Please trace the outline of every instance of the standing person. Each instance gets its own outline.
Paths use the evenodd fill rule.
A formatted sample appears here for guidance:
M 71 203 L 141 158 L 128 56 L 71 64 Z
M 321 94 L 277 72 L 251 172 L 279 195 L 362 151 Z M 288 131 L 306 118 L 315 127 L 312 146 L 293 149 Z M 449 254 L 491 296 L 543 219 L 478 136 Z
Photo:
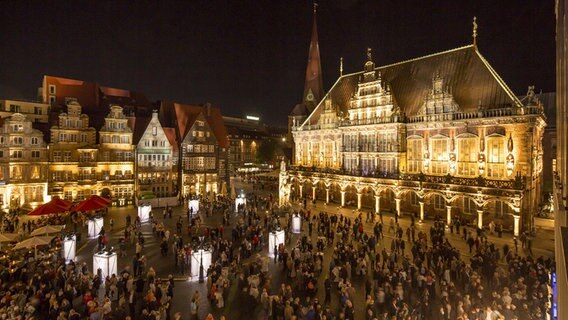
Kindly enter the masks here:
M 332 283 L 328 276 L 326 278 L 324 284 L 325 290 L 325 294 L 324 305 L 328 305 L 330 303 L 331 295 L 331 289 Z
M 114 220 L 111 216 L 109 220 L 109 226 L 110 224 L 111 231 L 113 231 L 114 225 Z

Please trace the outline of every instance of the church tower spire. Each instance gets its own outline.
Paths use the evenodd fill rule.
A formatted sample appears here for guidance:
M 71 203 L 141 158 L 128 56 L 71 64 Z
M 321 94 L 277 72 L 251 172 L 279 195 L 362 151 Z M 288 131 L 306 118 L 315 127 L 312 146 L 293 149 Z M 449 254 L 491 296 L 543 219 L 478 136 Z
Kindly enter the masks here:
M 313 9 L 313 24 L 311 38 L 308 55 L 308 60 L 307 64 L 304 89 L 302 101 L 310 114 L 323 96 L 323 84 L 321 62 L 318 39 L 317 24 L 317 8 L 318 4 L 314 0 Z

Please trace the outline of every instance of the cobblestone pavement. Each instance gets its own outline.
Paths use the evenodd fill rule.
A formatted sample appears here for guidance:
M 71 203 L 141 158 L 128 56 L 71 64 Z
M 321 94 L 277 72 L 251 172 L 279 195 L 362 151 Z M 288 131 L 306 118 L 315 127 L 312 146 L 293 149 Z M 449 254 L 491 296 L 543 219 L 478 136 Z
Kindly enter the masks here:
M 175 278 L 174 300 L 171 315 L 177 312 L 182 312 L 182 319 L 190 319 L 189 310 L 190 297 L 197 289 L 201 294 L 199 319 L 203 319 L 211 311 L 217 320 L 220 315 L 224 315 L 229 319 L 264 319 L 263 314 L 256 306 L 254 302 L 249 300 L 249 295 L 238 292 L 237 286 L 233 285 L 229 288 L 225 306 L 222 310 L 210 305 L 206 298 L 207 294 L 206 284 L 187 280 L 187 276 L 176 272 L 173 255 L 166 257 L 161 256 L 159 248 L 159 240 L 152 234 L 151 223 L 142 224 L 142 230 L 146 239 L 143 252 L 148 261 L 147 266 L 155 269 L 158 277 L 165 278 L 171 273 Z M 124 235 L 123 230 L 126 223 L 125 216 L 130 215 L 134 219 L 136 215 L 136 207 L 122 207 L 120 208 L 110 208 L 105 218 L 105 228 L 109 233 L 109 244 L 118 249 L 118 239 Z M 182 216 L 183 226 L 182 230 L 184 244 L 190 241 L 187 232 L 187 220 L 184 207 L 176 207 L 172 218 L 163 219 L 161 207 L 154 209 L 154 217 L 160 221 L 164 221 L 165 226 L 174 234 L 178 217 Z M 544 231 L 538 231 L 533 246 L 533 252 L 535 256 L 552 256 L 554 245 L 552 232 Z M 85 240 L 86 232 L 86 227 L 81 230 L 82 238 L 79 244 L 77 259 L 79 263 L 85 262 L 92 269 L 92 256 L 97 250 L 97 240 Z M 362 319 L 364 312 L 364 279 L 354 277 L 353 284 L 357 292 L 354 302 L 356 313 L 356 319 Z M 309 209 L 316 213 L 323 211 L 340 214 L 353 218 L 358 214 L 355 210 L 348 208 L 339 208 L 335 205 L 328 205 L 318 202 L 315 206 L 309 205 Z M 275 265 L 271 258 L 270 271 L 272 278 L 272 294 L 276 293 L 282 282 L 292 282 L 283 274 L 281 265 Z M 323 284 L 329 265 L 329 258 L 333 250 L 331 243 L 324 251 L 324 271 L 318 282 L 318 299 L 323 302 Z M 134 245 L 128 243 L 126 257 L 118 257 L 118 271 L 122 270 L 126 266 L 132 266 L 132 260 L 135 250 Z M 464 240 L 455 234 L 449 234 L 448 238 L 453 245 L 458 248 L 467 261 L 469 250 Z M 490 235 L 488 240 L 501 248 L 506 242 L 513 248 L 512 234 L 504 234 L 502 238 Z M 210 217 L 203 216 L 204 224 L 208 226 L 220 226 L 222 218 L 220 214 L 215 214 Z M 235 179 L 236 190 L 252 191 L 252 186 L 244 183 L 239 179 Z M 378 244 L 381 250 L 384 246 L 390 250 L 390 243 L 394 235 L 386 233 L 386 239 Z M 428 231 L 433 222 L 427 220 L 418 225 L 418 229 Z M 230 226 L 225 227 L 225 238 L 229 237 L 236 218 L 233 216 Z M 402 217 L 399 221 L 404 230 L 410 224 L 410 218 Z M 373 223 L 364 223 L 364 230 L 368 233 L 372 233 Z M 294 245 L 301 235 L 291 235 L 290 248 Z M 112 216 L 115 222 L 113 230 L 109 228 L 109 220 Z M 338 299 L 332 299 L 332 308 L 338 307 Z M 390 214 L 384 214 L 383 218 L 387 225 L 390 218 Z M 267 251 L 266 247 L 258 254 L 265 256 Z M 312 238 L 314 242 L 317 236 L 315 231 Z M 261 195 L 268 191 L 255 191 Z M 521 249 L 519 244 L 519 254 L 525 254 Z M 302 234 L 307 234 L 307 228 L 304 229 Z M 337 293 L 331 296 L 337 298 Z

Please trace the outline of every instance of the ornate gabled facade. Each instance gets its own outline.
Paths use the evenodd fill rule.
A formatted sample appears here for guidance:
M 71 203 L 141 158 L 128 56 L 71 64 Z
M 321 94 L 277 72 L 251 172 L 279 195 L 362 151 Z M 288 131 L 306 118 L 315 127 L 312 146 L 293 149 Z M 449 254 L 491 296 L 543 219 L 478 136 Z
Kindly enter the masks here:
M 542 137 L 546 123 L 542 105 L 536 102 L 523 105 L 473 45 L 395 64 L 376 68 L 369 49 L 362 72 L 341 76 L 336 83 L 305 121 L 294 126 L 292 132 L 296 142 L 294 164 L 286 173 L 292 197 L 310 197 L 347 206 L 411 214 L 423 219 L 437 215 L 445 217 L 448 223 L 458 215 L 469 222 L 482 226 L 495 219 L 516 234 L 533 226 L 532 215 L 540 204 L 540 189 L 542 181 Z
M 49 189 L 50 195 L 56 195 L 68 200 L 81 200 L 97 192 L 97 177 L 96 179 L 97 158 L 96 129 L 89 126 L 89 117 L 82 112 L 82 107 L 77 101 L 67 101 L 67 111 L 59 114 L 57 123 L 51 127 L 50 133 L 51 137 L 49 147 Z
M 98 161 L 97 165 L 98 189 L 101 195 L 112 199 L 114 204 L 119 206 L 123 205 L 132 204 L 134 188 L 134 156 L 133 133 L 129 125 L 129 119 L 124 115 L 122 106 L 111 106 L 109 114 L 105 118 L 104 126 L 99 130 L 99 138 L 100 144 L 98 150 Z
M 9 117 L 1 119 L 2 125 L 0 129 L 0 207 L 6 209 L 16 209 L 22 207 L 32 208 L 47 200 L 47 147 L 42 132 L 32 128 L 32 121 L 18 112 Z
M 137 195 L 150 192 L 156 197 L 168 197 L 175 196 L 177 193 L 175 182 L 177 181 L 173 158 L 173 148 L 158 118 L 158 112 L 154 111 L 150 120 L 147 125 L 145 130 L 136 147 L 136 151 L 137 157 L 136 161 L 137 187 Z
M 218 190 L 219 169 L 218 158 L 219 146 L 217 140 L 213 131 L 202 112 L 199 112 L 181 143 L 181 158 L 183 189 L 183 195 L 194 194 L 203 194 L 209 192 L 220 192 L 220 187 Z
M 179 169 L 177 174 L 180 197 L 185 197 L 191 194 L 220 193 L 226 191 L 229 180 L 229 168 L 228 164 L 229 142 L 228 134 L 219 109 L 208 104 L 201 106 L 184 104 L 166 101 L 160 101 L 159 118 L 171 142 L 176 142 L 174 159 L 178 159 L 175 166 Z

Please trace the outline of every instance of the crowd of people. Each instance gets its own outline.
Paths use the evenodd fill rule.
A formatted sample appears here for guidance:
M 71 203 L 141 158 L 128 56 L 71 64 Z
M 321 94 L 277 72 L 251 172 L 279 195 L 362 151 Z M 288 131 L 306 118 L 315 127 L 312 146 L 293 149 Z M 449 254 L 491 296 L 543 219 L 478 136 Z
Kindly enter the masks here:
M 550 309 L 549 275 L 554 269 L 554 261 L 549 258 L 534 258 L 531 251 L 521 255 L 507 244 L 500 247 L 490 241 L 483 231 L 466 227 L 459 237 L 450 236 L 459 225 L 448 226 L 438 217 L 429 225 L 417 225 L 412 217 L 405 229 L 395 215 L 384 225 L 383 216 L 360 213 L 354 218 L 334 213 L 313 211 L 300 204 L 285 212 L 279 210 L 273 197 L 248 194 L 246 203 L 235 212 L 234 200 L 222 197 L 200 199 L 200 212 L 193 212 L 186 200 L 186 215 L 172 215 L 172 208 L 166 208 L 161 215 L 151 214 L 150 226 L 161 256 L 174 261 L 170 275 L 160 277 L 148 262 L 145 236 L 139 218 L 125 217 L 126 225 L 119 240 L 119 257 L 124 258 L 132 252 L 132 262 L 115 274 L 103 279 L 100 270 L 89 270 L 88 264 L 65 263 L 59 252 L 60 240 L 56 237 L 49 251 L 43 251 L 35 258 L 32 252 L 25 253 L 21 267 L 15 268 L 11 262 L 1 262 L 4 266 L 0 275 L 0 319 L 140 319 L 149 320 L 182 319 L 179 314 L 171 314 L 175 283 L 174 276 L 187 276 L 194 280 L 205 278 L 206 298 L 198 291 L 187 297 L 189 313 L 192 320 L 197 320 L 204 307 L 212 311 L 206 319 L 213 319 L 213 314 L 230 316 L 227 299 L 243 299 L 252 315 L 274 320 L 381 319 L 399 320 L 432 319 L 487 320 L 504 319 L 530 320 L 543 319 Z M 211 266 L 196 273 L 192 252 L 203 247 L 212 253 Z M 273 249 L 274 253 L 270 258 L 266 254 L 270 232 L 281 228 L 286 230 L 286 242 Z M 303 232 L 293 237 L 290 231 L 292 215 L 301 215 Z M 210 215 L 220 215 L 222 223 L 210 225 Z M 458 247 L 469 247 L 470 251 L 460 251 Z M 210 306 L 202 306 L 203 301 L 209 301 Z

